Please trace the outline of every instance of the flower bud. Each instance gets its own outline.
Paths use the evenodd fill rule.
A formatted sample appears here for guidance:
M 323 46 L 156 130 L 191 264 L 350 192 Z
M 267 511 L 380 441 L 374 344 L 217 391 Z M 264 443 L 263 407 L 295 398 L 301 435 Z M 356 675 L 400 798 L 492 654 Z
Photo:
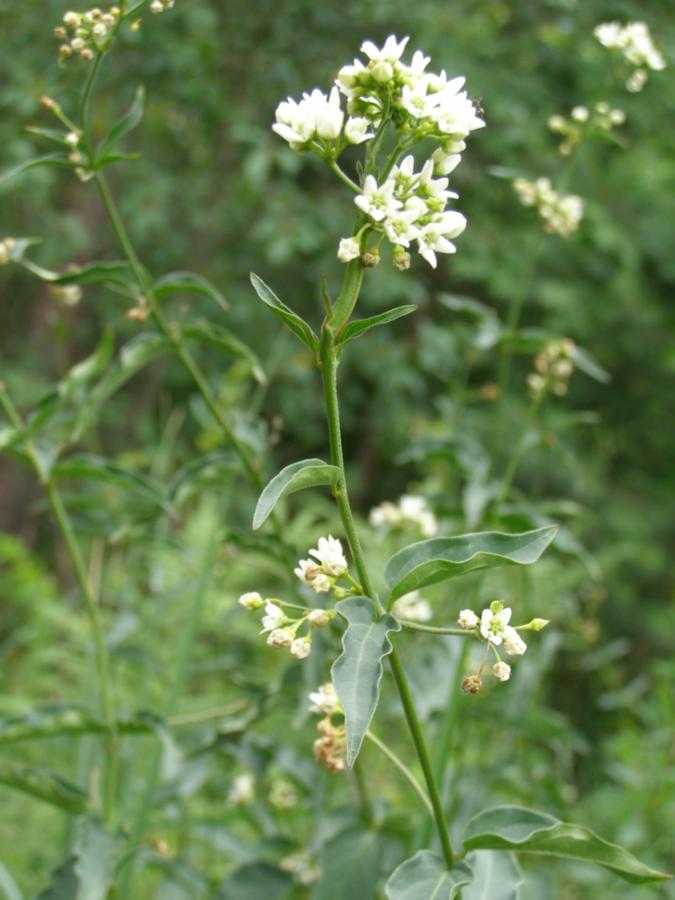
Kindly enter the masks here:
M 287 628 L 278 628 L 271 631 L 267 639 L 267 643 L 268 645 L 278 649 L 291 647 L 295 641 L 293 629 Z
M 385 61 L 379 61 L 371 68 L 371 74 L 375 81 L 382 83 L 390 81 L 393 77 L 394 72 L 391 64 Z
M 243 594 L 239 597 L 238 602 L 242 607 L 248 611 L 253 611 L 261 608 L 264 604 L 264 600 L 258 592 L 248 592 Z
M 480 691 L 482 683 L 479 674 L 463 677 L 461 688 L 466 693 L 474 694 Z
M 502 682 L 506 682 L 510 679 L 511 671 L 511 667 L 507 664 L 501 661 L 499 661 L 493 665 L 492 669 L 493 673 L 498 680 Z
M 379 254 L 377 250 L 366 251 L 361 257 L 361 262 L 364 268 L 373 268 L 377 266 L 380 262 L 380 258 Z
M 374 135 L 368 131 L 369 123 L 367 119 L 363 117 L 350 117 L 347 121 L 344 130 L 345 137 L 348 142 L 352 144 L 359 144 L 368 139 L 373 137 Z
M 530 621 L 528 626 L 530 630 L 537 632 L 543 630 L 549 623 L 550 625 L 550 620 L 540 618 L 536 618 Z
M 470 609 L 461 610 L 457 620 L 460 627 L 467 629 L 476 628 L 479 622 L 478 616 Z
M 336 615 L 335 611 L 317 608 L 311 610 L 307 617 L 307 619 L 313 626 L 321 628 L 327 626 Z
M 356 238 L 353 237 L 349 238 L 344 238 L 340 240 L 337 256 L 340 261 L 345 263 L 357 258 L 360 254 L 360 243 Z
M 79 24 L 80 20 L 80 16 L 78 13 L 71 11 L 64 13 L 63 20 L 65 25 L 71 28 L 76 28 Z
M 296 659 L 300 660 L 306 658 L 311 653 L 311 638 L 307 637 L 301 637 L 293 640 L 290 647 L 290 654 Z
M 74 132 L 71 132 L 66 135 L 65 142 L 70 147 L 76 147 L 79 143 L 80 138 L 78 134 Z
M 399 271 L 406 271 L 410 268 L 411 262 L 411 258 L 410 253 L 406 251 L 401 245 L 395 245 L 393 252 L 393 263 L 395 268 Z

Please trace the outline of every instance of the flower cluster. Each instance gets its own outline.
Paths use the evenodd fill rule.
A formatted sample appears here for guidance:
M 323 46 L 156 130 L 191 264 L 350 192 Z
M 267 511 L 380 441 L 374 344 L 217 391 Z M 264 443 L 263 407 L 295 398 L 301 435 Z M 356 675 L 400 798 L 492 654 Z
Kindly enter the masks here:
M 165 11 L 169 10 L 173 8 L 175 4 L 175 0 L 152 0 L 149 8 L 151 13 L 155 14 L 159 14 Z
M 264 607 L 261 634 L 268 634 L 267 645 L 279 649 L 289 649 L 291 655 L 296 659 L 303 659 L 310 655 L 312 644 L 312 629 L 326 627 L 337 613 L 333 610 L 315 609 L 307 609 L 270 598 L 265 599 L 257 592 L 248 592 L 241 595 L 238 602 L 246 610 L 255 611 Z M 300 615 L 288 615 L 284 610 L 298 611 Z M 302 636 L 298 632 L 306 624 L 308 629 Z
M 432 617 L 432 610 L 430 604 L 420 595 L 419 591 L 415 590 L 400 597 L 395 601 L 392 611 L 397 618 L 415 622 L 428 622 Z
M 84 60 L 92 60 L 96 53 L 107 49 L 120 18 L 121 12 L 119 6 L 112 6 L 106 12 L 97 7 L 83 13 L 68 11 L 63 17 L 64 25 L 55 28 L 55 36 L 63 42 L 59 48 L 59 52 L 62 59 L 77 54 Z
M 418 528 L 424 537 L 432 537 L 438 532 L 438 526 L 436 518 L 423 497 L 415 495 L 402 495 L 397 504 L 387 501 L 375 507 L 370 511 L 369 520 L 371 524 L 377 527 L 384 526 L 400 527 L 411 524 Z
M 647 25 L 640 21 L 631 22 L 624 25 L 616 21 L 601 23 L 594 29 L 593 34 L 602 45 L 611 50 L 618 50 L 627 64 L 633 69 L 626 82 L 626 88 L 632 92 L 639 92 L 643 88 L 648 76 L 647 69 L 658 71 L 665 68 L 665 61 L 663 56 L 655 47 Z
M 341 68 L 329 96 L 316 89 L 297 102 L 290 97 L 278 106 L 273 129 L 297 151 L 313 151 L 323 158 L 358 194 L 354 201 L 364 215 L 355 234 L 339 241 L 338 257 L 343 263 L 361 257 L 365 264 L 377 264 L 377 254 L 368 252 L 364 242 L 368 234 L 385 235 L 394 246 L 394 263 L 401 271 L 410 265 L 408 248 L 414 241 L 421 256 L 434 267 L 437 253 L 455 253 L 451 240 L 463 231 L 467 222 L 460 213 L 446 209 L 447 202 L 459 195 L 448 190 L 448 176 L 460 162 L 468 133 L 485 125 L 463 87 L 464 79 L 425 71 L 430 60 L 417 50 L 408 65 L 401 60 L 408 38 L 399 40 L 392 34 L 380 49 L 368 40 L 360 47 L 368 63 L 359 60 Z M 360 185 L 354 184 L 337 166 L 336 161 L 346 146 L 371 141 Z M 420 141 L 431 138 L 437 146 L 416 174 L 414 157 L 404 153 Z M 376 156 L 385 131 L 390 124 L 396 131 L 394 150 L 383 167 L 378 170 Z M 342 94 L 346 99 L 346 114 L 342 107 Z
M 313 744 L 315 760 L 335 774 L 344 771 L 346 764 L 346 731 L 344 722 L 333 723 L 333 716 L 343 717 L 343 710 L 332 682 L 328 682 L 320 686 L 317 691 L 309 693 L 310 707 L 310 712 L 324 716 L 317 724 L 317 729 L 321 736 Z
M 612 108 L 605 101 L 599 101 L 591 110 L 581 105 L 575 106 L 571 111 L 569 118 L 559 115 L 554 115 L 549 118 L 548 123 L 550 130 L 562 136 L 562 140 L 559 146 L 559 152 L 564 156 L 569 156 L 573 150 L 589 133 L 596 132 L 610 133 L 615 127 L 624 124 L 626 116 L 623 110 L 616 108 Z
M 318 547 L 308 551 L 308 555 L 314 559 L 301 559 L 294 571 L 300 580 L 311 587 L 317 593 L 330 591 L 336 589 L 336 581 L 348 572 L 348 564 L 340 541 L 330 536 L 319 538 Z M 337 588 L 338 596 L 343 589 Z
M 493 601 L 489 608 L 482 611 L 480 617 L 470 609 L 461 610 L 457 620 L 460 627 L 468 631 L 474 631 L 478 637 L 487 642 L 487 651 L 491 649 L 497 659 L 491 671 L 500 682 L 509 680 L 511 673 L 511 667 L 502 661 L 496 648 L 501 647 L 507 654 L 516 656 L 525 654 L 527 645 L 520 635 L 519 631 L 540 631 L 548 624 L 548 620 L 537 618 L 525 625 L 515 627 L 510 625 L 512 610 L 500 601 Z M 481 670 L 476 674 L 466 677 L 461 685 L 466 693 L 476 693 L 481 687 Z
M 279 862 L 279 868 L 293 877 L 294 881 L 303 886 L 309 886 L 316 882 L 321 876 L 322 872 L 321 868 L 314 864 L 311 856 L 308 851 L 300 850 L 283 857 Z
M 562 397 L 567 393 L 569 380 L 574 370 L 573 360 L 576 347 L 575 343 L 570 338 L 558 341 L 551 341 L 536 355 L 534 363 L 536 371 L 529 374 L 527 378 L 528 387 L 532 396 L 537 397 L 549 389 L 557 396 Z
M 12 257 L 12 252 L 15 247 L 15 241 L 10 236 L 0 240 L 0 265 L 7 263 Z
M 583 217 L 584 209 L 584 203 L 582 198 L 576 195 L 559 195 L 552 186 L 550 179 L 541 177 L 532 182 L 520 177 L 513 181 L 514 188 L 522 204 L 526 206 L 535 206 L 544 223 L 544 228 L 547 233 L 554 234 L 566 237 L 577 229 Z

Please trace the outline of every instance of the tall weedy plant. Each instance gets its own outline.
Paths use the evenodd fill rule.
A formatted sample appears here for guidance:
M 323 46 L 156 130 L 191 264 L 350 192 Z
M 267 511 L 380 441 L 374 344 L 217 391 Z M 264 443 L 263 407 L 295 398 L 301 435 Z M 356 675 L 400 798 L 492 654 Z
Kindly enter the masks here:
M 132 107 L 101 140 L 92 132 L 90 109 L 101 67 L 123 26 L 137 29 L 141 12 L 163 13 L 174 0 L 145 1 L 67 14 L 57 32 L 62 60 L 77 57 L 89 66 L 75 113 L 48 97 L 42 101 L 59 126 L 32 130 L 58 146 L 57 152 L 23 163 L 5 177 L 42 166 L 62 167 L 96 186 L 124 256 L 123 262 L 91 264 L 61 273 L 44 270 L 27 256 L 32 240 L 5 238 L 0 245 L 0 262 L 16 261 L 50 284 L 64 302 L 78 302 L 81 284 L 101 283 L 130 300 L 127 318 L 154 326 L 126 345 L 114 363 L 112 337 L 106 332 L 94 354 L 72 370 L 28 418 L 22 417 L 4 385 L 0 385 L 0 400 L 7 422 L 0 434 L 0 448 L 31 466 L 44 489 L 67 550 L 87 610 L 95 652 L 99 715 L 70 711 L 13 723 L 12 741 L 62 734 L 98 734 L 100 741 L 101 786 L 93 779 L 89 792 L 46 773 L 0 761 L 0 782 L 48 801 L 78 818 L 67 861 L 56 874 L 48 897 L 134 897 L 129 860 L 139 851 L 159 774 L 156 758 L 133 816 L 121 812 L 122 741 L 166 728 L 182 689 L 214 551 L 211 541 L 163 711 L 167 720 L 119 714 L 97 591 L 88 570 L 84 551 L 59 489 L 61 478 L 88 477 L 129 486 L 130 474 L 103 458 L 72 451 L 95 421 L 106 402 L 133 375 L 162 352 L 178 357 L 247 475 L 260 492 L 252 529 L 271 528 L 280 558 L 296 578 L 292 600 L 267 597 L 252 589 L 238 600 L 247 611 L 263 610 L 262 629 L 268 644 L 301 660 L 310 656 L 315 628 L 342 632 L 342 648 L 331 668 L 331 678 L 311 692 L 312 711 L 320 716 L 313 755 L 334 774 L 352 769 L 367 822 L 369 773 L 359 754 L 366 739 L 397 767 L 417 794 L 421 824 L 417 852 L 393 869 L 384 889 L 389 900 L 516 897 L 523 878 L 512 854 L 547 854 L 591 862 L 639 885 L 667 877 L 585 828 L 538 811 L 510 805 L 489 808 L 469 820 L 456 846 L 439 782 L 454 721 L 449 715 L 439 764 L 435 764 L 396 644 L 402 631 L 449 636 L 481 647 L 481 660 L 460 685 L 467 694 L 477 694 L 486 678 L 508 683 L 512 671 L 508 659 L 526 653 L 525 635 L 539 632 L 550 623 L 539 617 L 515 625 L 512 608 L 499 599 L 483 607 L 445 610 L 446 625 L 425 625 L 418 590 L 482 569 L 533 566 L 556 537 L 555 524 L 511 534 L 498 530 L 443 536 L 421 498 L 407 497 L 373 511 L 373 521 L 415 520 L 426 538 L 396 551 L 379 573 L 372 564 L 351 507 L 340 424 L 339 362 L 368 332 L 416 311 L 412 304 L 360 319 L 357 310 L 364 278 L 376 278 L 380 252 L 390 248 L 394 266 L 404 274 L 414 251 L 435 268 L 438 254 L 451 254 L 467 220 L 450 205 L 459 196 L 450 189 L 449 177 L 462 160 L 467 138 L 486 123 L 463 89 L 465 80 L 429 70 L 430 59 L 418 50 L 405 62 L 408 38 L 389 37 L 381 48 L 368 41 L 361 48 L 364 58 L 342 68 L 328 96 L 319 90 L 279 105 L 273 130 L 296 151 L 315 154 L 352 194 L 357 211 L 352 234 L 339 239 L 337 257 L 345 266 L 342 284 L 334 299 L 323 284 L 324 315 L 319 334 L 255 274 L 250 277 L 257 295 L 309 351 L 322 378 L 329 456 L 293 462 L 265 484 L 259 459 L 237 431 L 192 352 L 189 342 L 204 341 L 245 359 L 255 377 L 262 378 L 255 354 L 233 334 L 210 322 L 173 323 L 160 301 L 178 292 L 204 295 L 223 308 L 226 301 L 207 279 L 185 271 L 154 278 L 143 265 L 106 179 L 106 167 L 131 158 L 118 145 L 142 119 L 144 95 L 140 88 Z M 344 537 L 324 536 L 297 564 L 275 507 L 288 494 L 314 487 L 329 487 L 337 507 Z M 389 669 L 424 784 L 384 740 L 371 731 L 385 666 Z M 579 198 L 560 198 L 549 182 L 519 180 L 515 186 L 524 204 L 537 207 L 549 232 L 568 234 L 582 217 Z M 544 395 L 568 379 L 575 347 L 565 343 L 547 346 L 530 381 L 534 416 Z M 507 498 L 523 447 L 516 446 L 496 493 L 497 507 Z M 573 111 L 572 118 L 551 124 L 571 147 L 585 114 Z M 133 487 L 167 503 L 158 486 L 134 474 Z M 509 384 L 510 352 L 506 341 L 501 364 L 501 391 Z M 508 335 L 516 333 L 522 305 L 517 299 L 509 315 Z M 622 33 L 603 30 L 602 43 L 621 48 Z M 311 884 L 314 874 L 306 865 L 300 883 Z M 613 111 L 595 108 L 613 126 Z

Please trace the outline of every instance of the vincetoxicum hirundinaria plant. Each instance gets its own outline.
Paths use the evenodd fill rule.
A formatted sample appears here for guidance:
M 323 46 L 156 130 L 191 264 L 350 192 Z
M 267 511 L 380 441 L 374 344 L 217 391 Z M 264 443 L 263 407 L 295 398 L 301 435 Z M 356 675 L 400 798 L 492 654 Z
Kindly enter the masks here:
M 141 804 L 129 823 L 119 810 L 122 737 L 152 732 L 158 721 L 119 715 L 97 592 L 92 584 L 78 537 L 60 492 L 60 479 L 74 476 L 124 480 L 129 475 L 100 457 L 71 455 L 107 400 L 131 376 L 160 353 L 173 353 L 182 363 L 247 475 L 261 491 L 252 527 L 269 527 L 290 570 L 295 563 L 274 508 L 285 495 L 313 486 L 330 486 L 338 507 L 346 544 L 329 534 L 295 566 L 300 591 L 332 598 L 319 606 L 247 592 L 239 600 L 246 610 L 264 609 L 262 629 L 268 644 L 302 660 L 312 652 L 312 630 L 344 624 L 341 653 L 332 666 L 332 677 L 311 693 L 312 711 L 320 715 L 315 758 L 336 775 L 355 765 L 366 738 L 401 769 L 436 828 L 436 842 L 400 864 L 385 887 L 391 900 L 515 895 L 521 878 L 510 852 L 561 855 L 597 863 L 638 884 L 666 877 L 586 829 L 528 809 L 507 806 L 483 811 L 467 824 L 461 846 L 451 845 L 449 825 L 419 717 L 395 643 L 402 628 L 480 643 L 484 652 L 482 664 L 462 682 L 467 694 L 479 691 L 484 674 L 506 683 L 512 670 L 501 654 L 516 658 L 528 650 L 522 634 L 539 631 L 549 623 L 541 618 L 514 625 L 511 608 L 497 599 L 480 612 L 468 608 L 452 610 L 450 627 L 423 624 L 418 589 L 482 568 L 533 565 L 556 536 L 553 525 L 514 535 L 496 532 L 437 537 L 435 520 L 416 497 L 403 497 L 399 508 L 379 508 L 382 522 L 402 515 L 416 521 L 427 539 L 401 549 L 383 569 L 386 594 L 379 596 L 350 505 L 340 427 L 338 364 L 351 343 L 372 329 L 415 311 L 409 304 L 369 318 L 354 318 L 365 270 L 377 267 L 381 246 L 391 245 L 394 266 L 404 272 L 411 264 L 411 249 L 435 267 L 438 254 L 453 253 L 467 220 L 448 204 L 456 199 L 447 178 L 461 161 L 468 135 L 485 124 L 463 89 L 463 80 L 427 70 L 430 60 L 418 51 L 405 63 L 406 39 L 388 38 L 382 49 L 367 41 L 362 48 L 364 59 L 342 68 L 329 95 L 316 91 L 280 104 L 274 129 L 294 150 L 317 155 L 352 193 L 357 213 L 352 234 L 336 237 L 345 279 L 334 301 L 324 288 L 325 317 L 319 335 L 255 274 L 251 281 L 260 298 L 308 348 L 321 372 L 324 389 L 330 459 L 306 459 L 287 466 L 265 486 L 258 460 L 236 431 L 190 349 L 190 341 L 206 341 L 246 360 L 254 377 L 260 377 L 259 365 L 249 348 L 218 324 L 173 322 L 160 301 L 177 293 L 202 294 L 223 308 L 224 300 L 208 280 L 187 271 L 152 277 L 140 259 L 108 185 L 105 168 L 129 158 L 118 145 L 142 118 L 144 93 L 140 88 L 131 109 L 98 142 L 90 123 L 90 106 L 101 67 L 122 27 L 136 28 L 145 9 L 157 15 L 173 7 L 173 0 L 122 2 L 114 7 L 67 13 L 57 31 L 62 61 L 84 66 L 84 88 L 75 114 L 48 97 L 42 102 L 60 127 L 33 131 L 57 145 L 57 152 L 20 164 L 11 174 L 42 166 L 59 167 L 96 186 L 125 258 L 118 263 L 95 263 L 61 273 L 46 270 L 25 256 L 31 240 L 6 238 L 0 242 L 0 263 L 18 262 L 49 284 L 61 303 L 78 303 L 82 284 L 100 283 L 127 299 L 127 319 L 154 326 L 127 344 L 113 364 L 111 336 L 106 333 L 94 354 L 74 368 L 31 416 L 23 418 L 1 384 L 0 399 L 7 423 L 0 433 L 0 448 L 31 466 L 45 490 L 67 548 L 88 613 L 95 650 L 100 716 L 36 717 L 15 727 L 24 737 L 74 733 L 100 736 L 103 775 L 88 793 L 53 777 L 1 763 L 0 780 L 79 816 L 71 857 L 55 876 L 55 883 L 73 884 L 92 897 L 129 895 L 129 858 L 138 851 L 157 779 L 157 766 L 151 767 Z M 385 664 L 390 667 L 425 786 L 371 729 Z M 191 620 L 163 713 L 172 713 L 184 676 L 195 619 Z M 546 222 L 567 231 L 578 218 L 578 204 L 567 204 Z M 362 148 L 362 157 L 351 175 L 342 169 L 341 156 L 347 147 Z M 234 783 L 229 801 L 252 790 L 246 779 Z M 48 431 L 58 424 L 58 441 Z M 207 550 L 204 571 L 213 559 Z

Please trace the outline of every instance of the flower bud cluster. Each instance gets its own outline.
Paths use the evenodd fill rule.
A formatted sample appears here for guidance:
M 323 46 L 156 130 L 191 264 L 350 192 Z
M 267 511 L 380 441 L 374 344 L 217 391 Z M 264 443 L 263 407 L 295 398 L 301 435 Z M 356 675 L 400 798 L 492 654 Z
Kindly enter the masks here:
M 338 723 L 333 722 L 333 716 L 343 717 L 343 710 L 332 682 L 328 682 L 320 686 L 317 691 L 309 693 L 310 705 L 310 712 L 324 716 L 316 726 L 321 736 L 315 741 L 313 746 L 315 759 L 330 771 L 336 773 L 344 771 L 346 764 L 346 729 L 343 721 Z
M 104 51 L 108 47 L 120 18 L 121 12 L 119 6 L 112 6 L 106 11 L 96 7 L 83 13 L 69 11 L 64 15 L 63 20 L 64 25 L 55 28 L 55 36 L 63 41 L 59 49 L 60 57 L 65 58 L 78 54 L 82 60 L 92 60 L 97 52 Z
M 626 88 L 633 93 L 641 91 L 648 78 L 648 69 L 659 71 L 665 69 L 665 60 L 662 54 L 656 49 L 647 25 L 640 21 L 630 22 L 624 25 L 616 21 L 611 21 L 600 24 L 594 29 L 593 33 L 597 40 L 605 47 L 619 52 L 627 64 L 632 70 L 626 81 Z
M 573 358 L 576 348 L 575 342 L 570 339 L 566 339 L 559 341 L 550 341 L 537 355 L 534 362 L 536 371 L 528 374 L 527 381 L 531 396 L 536 397 L 550 389 L 555 396 L 562 397 L 567 393 L 569 380 L 574 370 Z
M 288 855 L 282 858 L 279 862 L 279 868 L 292 876 L 294 881 L 303 886 L 309 886 L 313 884 L 321 877 L 322 871 L 320 867 L 313 863 L 311 855 L 308 851 L 301 850 Z
M 355 235 L 340 240 L 337 257 L 344 263 L 361 257 L 363 265 L 374 265 L 379 258 L 363 247 L 363 233 L 374 232 L 386 236 L 394 247 L 394 265 L 402 271 L 410 266 L 409 246 L 414 241 L 422 258 L 436 267 L 436 253 L 455 253 L 455 247 L 450 241 L 464 230 L 467 221 L 460 213 L 446 210 L 447 201 L 459 195 L 447 190 L 447 176 L 458 166 L 468 133 L 485 125 L 463 88 L 464 78 L 448 79 L 445 72 L 433 73 L 425 71 L 430 59 L 417 50 L 408 65 L 401 59 L 408 40 L 389 36 L 381 49 L 368 40 L 360 48 L 368 62 L 357 61 L 341 68 L 329 96 L 316 89 L 297 102 L 290 97 L 278 106 L 273 129 L 297 151 L 314 151 L 359 193 L 355 201 L 367 221 Z M 371 141 L 360 185 L 351 182 L 337 167 L 335 162 L 346 146 Z M 437 145 L 417 174 L 413 155 L 396 164 L 408 149 L 428 138 Z M 376 158 L 380 142 L 388 125 L 395 130 L 395 148 L 389 160 L 378 170 Z M 341 94 L 346 98 L 347 114 L 342 108 Z
M 270 804 L 277 809 L 284 810 L 294 808 L 298 803 L 298 794 L 293 784 L 285 779 L 277 778 L 272 782 L 268 797 Z
M 310 586 L 317 593 L 335 590 L 339 599 L 345 596 L 343 589 L 336 586 L 337 580 L 348 572 L 348 564 L 340 541 L 330 536 L 319 538 L 318 547 L 308 551 L 308 555 L 314 558 L 300 560 L 294 571 L 298 578 L 304 583 Z
M 419 591 L 415 590 L 400 597 L 395 601 L 392 610 L 395 616 L 399 619 L 417 622 L 428 622 L 432 617 L 432 610 L 430 604 L 420 595 Z
M 583 105 L 574 106 L 568 118 L 561 115 L 553 115 L 548 120 L 548 125 L 551 131 L 561 135 L 563 139 L 558 148 L 562 156 L 569 156 L 577 145 L 587 136 L 593 132 L 611 133 L 615 127 L 624 124 L 626 117 L 624 111 L 617 108 L 612 108 L 605 101 L 600 101 L 590 110 Z
M 411 524 L 418 528 L 424 537 L 432 537 L 438 532 L 438 524 L 435 516 L 429 508 L 425 498 L 417 495 L 402 495 L 397 504 L 387 501 L 375 507 L 370 511 L 369 520 L 371 524 L 377 527 L 384 526 L 400 527 Z
M 514 188 L 520 200 L 523 205 L 536 207 L 538 212 L 544 223 L 544 230 L 548 233 L 566 237 L 577 229 L 583 217 L 584 211 L 584 202 L 582 198 L 576 195 L 560 195 L 553 189 L 550 179 L 541 177 L 532 182 L 522 178 L 515 179 L 513 183 Z
M 267 644 L 277 649 L 288 649 L 295 659 L 303 659 L 310 655 L 312 645 L 312 629 L 326 627 L 337 613 L 333 610 L 319 609 L 299 609 L 300 615 L 292 616 L 287 614 L 282 606 L 294 611 L 299 608 L 269 598 L 265 599 L 257 592 L 248 592 L 241 595 L 238 602 L 246 611 L 256 611 L 264 607 L 264 612 L 261 622 L 261 634 L 268 633 Z M 298 632 L 305 624 L 310 627 L 302 636 Z
M 15 245 L 14 239 L 10 237 L 0 240 L 0 266 L 10 261 Z
M 482 610 L 480 617 L 470 609 L 461 609 L 457 621 L 461 628 L 475 632 L 478 637 L 486 642 L 497 658 L 497 662 L 492 667 L 492 672 L 499 681 L 508 681 L 511 673 L 511 667 L 500 659 L 496 647 L 501 647 L 507 654 L 516 656 L 523 655 L 527 649 L 527 645 L 519 633 L 525 630 L 540 631 L 548 624 L 548 620 L 534 619 L 528 624 L 514 627 L 510 625 L 512 610 L 500 601 L 493 601 L 489 608 Z M 474 675 L 468 676 L 463 680 L 462 689 L 469 694 L 480 691 L 482 666 L 480 671 Z
M 165 11 L 169 10 L 173 8 L 175 4 L 175 0 L 152 0 L 149 8 L 151 13 L 155 14 L 159 14 Z

